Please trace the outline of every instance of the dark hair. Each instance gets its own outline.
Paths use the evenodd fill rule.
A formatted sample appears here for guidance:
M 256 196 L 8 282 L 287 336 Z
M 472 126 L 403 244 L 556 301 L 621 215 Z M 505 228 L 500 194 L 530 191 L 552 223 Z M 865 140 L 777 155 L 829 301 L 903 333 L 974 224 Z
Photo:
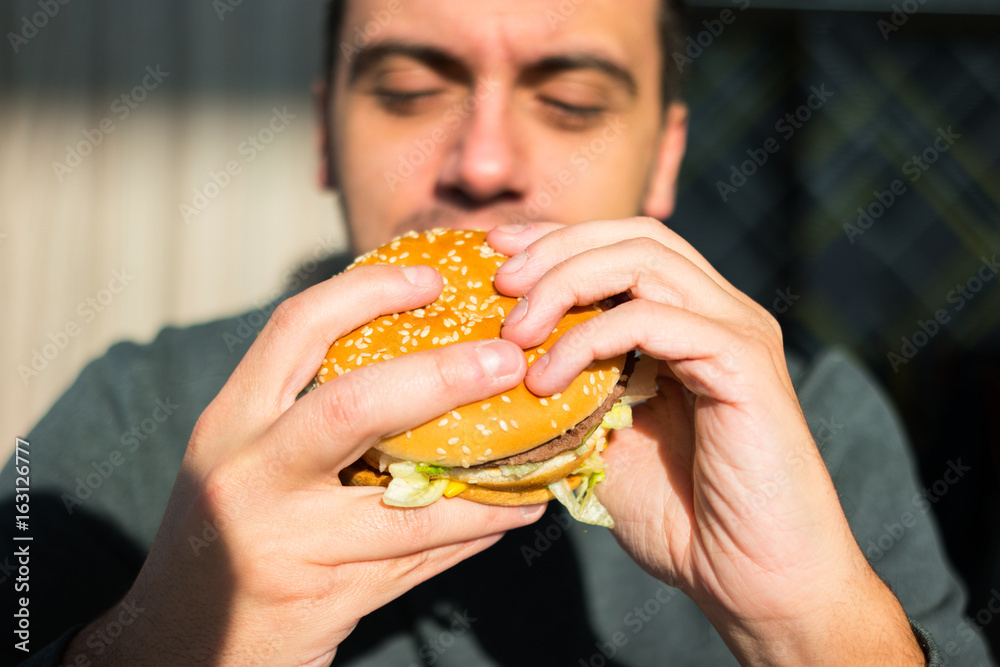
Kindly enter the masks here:
M 684 0 L 661 0 L 657 19 L 660 47 L 661 75 L 661 97 L 664 107 L 672 101 L 679 98 L 681 86 L 681 71 L 674 65 L 673 54 L 681 51 L 686 30 L 687 8 Z M 329 0 L 325 34 L 324 73 L 332 89 L 333 77 L 337 61 L 338 41 L 343 22 L 346 0 Z

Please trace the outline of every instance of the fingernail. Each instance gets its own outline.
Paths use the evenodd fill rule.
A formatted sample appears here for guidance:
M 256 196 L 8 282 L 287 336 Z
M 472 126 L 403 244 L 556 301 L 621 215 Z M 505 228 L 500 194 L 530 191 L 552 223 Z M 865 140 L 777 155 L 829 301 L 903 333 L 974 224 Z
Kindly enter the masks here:
M 481 366 L 485 372 L 495 379 L 502 378 L 512 374 L 518 370 L 520 363 L 517 350 L 510 344 L 497 340 L 480 343 L 477 349 Z
M 504 319 L 504 326 L 513 326 L 523 319 L 528 309 L 528 302 L 527 298 L 523 298 L 510 312 Z
M 521 269 L 525 264 L 527 257 L 527 252 L 522 252 L 507 260 L 497 271 L 497 275 L 503 275 L 513 273 Z
M 529 505 L 520 507 L 522 517 L 527 521 L 534 521 L 540 518 L 544 513 L 546 508 L 546 504 L 539 504 L 535 505 Z
M 495 229 L 502 233 L 511 235 L 518 234 L 524 231 L 528 228 L 528 225 L 508 223 L 506 224 L 498 225 Z
M 422 265 L 402 267 L 402 271 L 407 280 L 416 286 L 427 287 L 434 285 L 437 280 L 437 271 L 431 267 Z
M 549 364 L 550 354 L 546 353 L 537 358 L 529 367 L 527 374 L 534 377 L 541 375 Z

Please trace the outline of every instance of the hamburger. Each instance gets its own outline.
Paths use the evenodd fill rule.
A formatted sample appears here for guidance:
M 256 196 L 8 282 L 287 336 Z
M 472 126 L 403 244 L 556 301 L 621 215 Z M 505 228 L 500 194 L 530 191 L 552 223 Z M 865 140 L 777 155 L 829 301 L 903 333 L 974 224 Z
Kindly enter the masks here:
M 345 485 L 385 486 L 383 503 L 401 507 L 423 506 L 444 498 L 460 497 L 479 503 L 498 505 L 528 505 L 559 499 L 579 521 L 609 526 L 614 524 L 592 490 L 604 475 L 601 457 L 610 430 L 631 426 L 630 403 L 641 398 L 625 389 L 634 367 L 634 352 L 610 359 L 595 361 L 561 393 L 538 397 L 521 384 L 507 392 L 449 411 L 413 429 L 383 439 L 339 475 Z M 521 299 L 499 293 L 492 282 L 497 269 L 507 258 L 486 245 L 486 232 L 436 229 L 421 233 L 412 232 L 358 258 L 347 270 L 367 264 L 428 265 L 438 270 L 444 280 L 441 297 L 423 308 L 377 318 L 333 342 L 309 390 L 357 369 L 405 354 L 461 342 L 499 338 L 504 318 Z M 530 368 L 570 328 L 584 323 L 613 304 L 601 303 L 571 309 L 543 344 L 524 350 Z

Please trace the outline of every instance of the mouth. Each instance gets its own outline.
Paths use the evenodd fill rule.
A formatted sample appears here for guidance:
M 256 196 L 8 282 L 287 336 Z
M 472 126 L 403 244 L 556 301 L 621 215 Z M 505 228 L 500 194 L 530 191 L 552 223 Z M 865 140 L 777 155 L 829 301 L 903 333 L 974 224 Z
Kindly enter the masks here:
M 422 232 L 437 228 L 447 228 L 467 231 L 476 230 L 489 231 L 495 227 L 512 222 L 519 218 L 511 212 L 503 212 L 494 210 L 472 213 L 449 210 L 441 207 L 419 212 L 407 217 L 393 229 L 395 237 L 411 231 Z

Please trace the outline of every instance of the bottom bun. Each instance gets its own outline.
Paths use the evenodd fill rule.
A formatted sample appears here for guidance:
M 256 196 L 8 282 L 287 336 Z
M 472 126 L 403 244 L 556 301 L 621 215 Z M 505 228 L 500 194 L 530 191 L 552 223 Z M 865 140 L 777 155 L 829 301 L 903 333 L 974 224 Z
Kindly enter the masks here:
M 523 489 L 500 490 L 471 485 L 460 493 L 454 496 L 482 504 L 502 506 L 517 506 L 539 504 L 554 499 L 554 495 L 546 487 Z M 378 472 L 360 459 L 342 470 L 339 475 L 341 482 L 349 486 L 378 486 L 387 487 L 392 479 L 391 475 Z M 566 478 L 571 488 L 576 488 L 583 478 L 578 475 L 572 475 Z

